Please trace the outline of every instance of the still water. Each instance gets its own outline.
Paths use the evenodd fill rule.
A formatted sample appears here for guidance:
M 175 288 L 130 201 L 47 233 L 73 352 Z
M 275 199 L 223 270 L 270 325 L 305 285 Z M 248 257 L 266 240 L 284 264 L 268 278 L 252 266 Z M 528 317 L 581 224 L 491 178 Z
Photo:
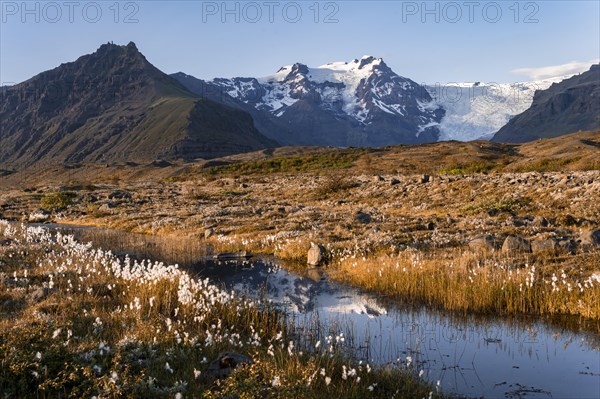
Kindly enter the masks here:
M 513 318 L 461 316 L 422 307 L 408 307 L 349 286 L 330 281 L 322 270 L 315 269 L 296 274 L 281 267 L 277 260 L 266 258 L 249 261 L 218 262 L 206 257 L 185 267 L 202 278 L 208 277 L 216 284 L 257 297 L 265 295 L 287 313 L 301 335 L 304 327 L 313 331 L 315 323 L 319 323 L 325 335 L 343 333 L 347 352 L 357 359 L 385 367 L 405 367 L 409 361 L 415 373 L 423 372 L 423 377 L 435 384 L 439 384 L 443 392 L 460 394 L 469 397 L 502 398 L 600 398 L 600 336 L 596 333 L 577 331 L 577 323 L 556 322 L 550 323 L 540 318 Z M 103 229 L 53 225 L 49 227 L 74 235 L 82 241 L 91 241 L 97 246 L 106 248 L 107 242 L 116 252 L 140 254 L 140 248 L 165 246 L 164 239 Z M 200 255 L 194 256 L 195 249 L 190 249 L 186 256 L 199 260 Z M 599 331 L 592 327 L 587 331 Z
M 266 260 L 251 262 L 216 262 L 207 260 L 193 267 L 196 272 L 231 289 L 257 295 L 263 290 L 274 303 L 281 305 L 296 321 L 297 325 L 309 324 L 316 319 L 326 326 L 333 326 L 346 334 L 346 341 L 352 344 L 357 357 L 373 364 L 404 366 L 409 356 L 416 372 L 423 370 L 423 377 L 436 384 L 439 380 L 443 392 L 463 394 L 470 397 L 503 398 L 600 398 L 600 354 L 597 336 L 551 326 L 539 320 L 514 320 L 492 319 L 482 320 L 472 317 L 458 317 L 423 308 L 411 309 L 378 298 L 351 287 L 330 281 L 318 270 L 311 270 L 299 275 L 277 266 L 276 262 Z

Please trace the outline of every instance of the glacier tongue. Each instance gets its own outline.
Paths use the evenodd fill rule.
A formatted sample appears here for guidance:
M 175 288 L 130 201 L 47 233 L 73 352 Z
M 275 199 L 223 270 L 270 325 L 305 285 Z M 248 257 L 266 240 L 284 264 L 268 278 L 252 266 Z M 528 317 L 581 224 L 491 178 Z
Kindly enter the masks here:
M 536 90 L 543 90 L 558 82 L 570 76 L 563 76 L 544 80 L 509 84 L 481 83 L 454 83 L 443 85 L 425 86 L 433 99 L 433 103 L 445 109 L 446 113 L 439 125 L 440 134 L 439 141 L 449 140 L 466 141 L 481 139 L 488 139 L 508 122 L 512 117 L 525 111 L 530 107 Z

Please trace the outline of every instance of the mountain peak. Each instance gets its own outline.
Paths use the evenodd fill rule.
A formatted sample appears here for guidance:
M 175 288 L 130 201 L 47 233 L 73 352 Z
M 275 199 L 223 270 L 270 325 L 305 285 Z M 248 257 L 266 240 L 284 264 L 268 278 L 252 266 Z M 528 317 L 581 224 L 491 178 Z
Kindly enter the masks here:
M 109 42 L 101 46 L 94 52 L 39 74 L 2 93 L 0 104 L 0 119 L 3 123 L 0 163 L 10 162 L 19 165 L 30 165 L 38 163 L 143 161 L 158 159 L 180 159 L 191 160 L 201 157 L 207 158 L 267 148 L 276 145 L 257 131 L 249 115 L 218 104 L 207 99 L 201 101 L 176 80 L 157 69 L 140 53 L 134 43 L 119 45 Z
M 382 58 L 377 58 L 373 56 L 365 55 L 360 59 L 358 69 L 361 69 L 369 65 L 376 66 L 381 64 L 385 65 Z
M 143 56 L 138 49 L 135 43 L 131 41 L 126 45 L 122 45 L 114 44 L 114 42 L 109 42 L 101 45 L 98 49 L 94 54 L 97 54 L 105 56 L 109 55 L 112 56 L 126 56 L 130 57 L 135 56 Z
M 309 69 L 307 65 L 300 63 L 295 63 L 292 67 L 291 74 L 297 74 L 297 73 L 301 74 L 305 74 L 309 73 Z

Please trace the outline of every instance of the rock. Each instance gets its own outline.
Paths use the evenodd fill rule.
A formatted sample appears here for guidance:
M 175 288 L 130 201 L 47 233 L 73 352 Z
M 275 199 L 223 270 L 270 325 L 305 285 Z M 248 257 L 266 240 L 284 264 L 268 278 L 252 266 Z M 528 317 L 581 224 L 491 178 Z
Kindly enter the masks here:
M 311 243 L 311 247 L 308 252 L 307 259 L 307 264 L 313 266 L 319 266 L 324 262 L 326 254 L 326 250 L 324 246 L 317 244 L 316 245 Z
M 558 244 L 557 241 L 551 238 L 544 239 L 539 237 L 531 242 L 531 249 L 532 253 L 537 255 L 542 254 L 555 254 L 558 248 Z
M 531 245 L 529 241 L 520 236 L 508 236 L 505 240 L 502 247 L 502 251 L 504 254 L 511 255 L 518 254 L 531 253 Z
M 249 365 L 253 364 L 253 359 L 248 356 L 234 352 L 223 352 L 218 355 L 218 358 L 209 363 L 207 371 L 207 374 L 214 379 L 226 378 L 238 367 L 242 365 Z
M 108 214 L 112 214 L 113 213 L 112 208 L 113 208 L 112 204 L 108 203 L 103 203 L 98 209 L 98 211 L 104 213 Z
M 239 251 L 241 252 L 220 253 L 213 256 L 214 259 L 223 261 L 228 260 L 247 259 L 252 257 L 253 255 L 250 253 L 246 251 Z
M 372 217 L 368 214 L 363 212 L 358 212 L 354 217 L 354 219 L 358 222 L 365 224 L 367 224 L 371 222 L 372 221 Z
M 213 236 L 215 232 L 213 228 L 206 228 L 204 232 L 204 238 L 207 239 Z
M 85 202 L 90 203 L 94 203 L 98 201 L 98 197 L 92 194 L 85 194 L 82 199 L 84 203 Z
M 577 225 L 581 227 L 592 227 L 596 224 L 594 222 L 588 219 L 582 218 L 581 218 L 577 221 Z
M 542 216 L 536 216 L 531 223 L 532 226 L 535 227 L 547 227 L 548 225 L 548 221 Z
M 377 175 L 372 178 L 373 183 L 374 182 L 382 182 L 386 180 L 381 176 Z
M 495 251 L 495 246 L 494 239 L 492 235 L 482 235 L 484 236 L 477 237 L 470 241 L 469 244 L 470 249 L 475 252 L 484 251 Z
M 430 176 L 425 174 L 421 178 L 421 183 L 426 183 L 430 182 L 431 178 Z
M 577 240 L 581 250 L 584 251 L 589 251 L 596 248 L 600 247 L 600 230 L 587 230 L 582 233 Z
M 562 215 L 557 218 L 557 224 L 565 226 L 573 226 L 577 224 L 577 220 L 571 215 L 567 214 L 563 215 Z
M 393 186 L 400 184 L 401 182 L 400 180 L 393 178 L 392 180 L 391 178 L 390 185 Z
M 173 165 L 169 162 L 164 160 L 158 159 L 160 160 L 154 160 L 150 165 L 155 167 L 164 168 L 171 166 Z
M 568 240 L 562 240 L 558 242 L 558 249 L 560 252 L 569 253 L 575 253 L 576 247 L 576 242 L 572 240 L 566 239 Z
M 517 216 L 512 216 L 511 221 L 512 222 L 511 225 L 517 227 L 521 227 L 526 225 L 526 223 L 524 219 Z
M 34 290 L 27 294 L 27 299 L 30 303 L 35 304 L 41 301 L 49 295 L 50 289 L 48 288 L 38 288 Z
M 4 238 L 6 239 L 0 239 L 0 246 L 8 246 L 12 244 L 13 242 L 13 240 L 9 238 Z
M 427 230 L 434 230 L 436 226 L 434 222 L 427 222 L 425 226 Z
M 112 192 L 108 195 L 108 199 L 112 200 L 116 199 L 123 200 L 129 200 L 132 198 L 130 193 L 125 191 L 117 190 Z
M 497 209 L 488 209 L 490 210 L 486 210 L 485 212 L 488 216 L 493 217 L 497 215 L 499 213 Z

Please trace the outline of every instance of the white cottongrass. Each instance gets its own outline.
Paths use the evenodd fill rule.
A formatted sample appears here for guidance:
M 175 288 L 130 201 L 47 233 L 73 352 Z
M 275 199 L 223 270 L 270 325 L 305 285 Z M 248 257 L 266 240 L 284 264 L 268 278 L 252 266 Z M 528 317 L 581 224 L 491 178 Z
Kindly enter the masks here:
M 174 371 L 173 370 L 167 361 L 165 365 L 165 370 L 172 374 L 173 374 Z

